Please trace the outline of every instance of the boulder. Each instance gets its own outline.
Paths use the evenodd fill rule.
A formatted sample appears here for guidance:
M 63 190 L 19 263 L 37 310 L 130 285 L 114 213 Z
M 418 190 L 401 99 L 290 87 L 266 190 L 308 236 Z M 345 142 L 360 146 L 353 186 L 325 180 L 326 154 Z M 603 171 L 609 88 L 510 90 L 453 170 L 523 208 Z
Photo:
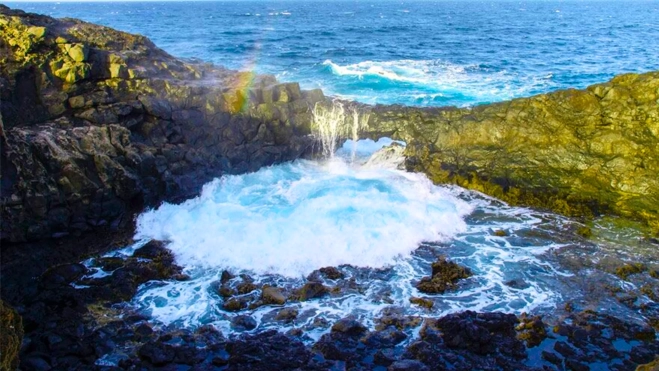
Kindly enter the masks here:
M 71 45 L 66 43 L 64 46 L 69 56 L 73 61 L 78 62 L 83 62 L 87 60 L 89 49 L 87 45 L 81 44 L 77 44 Z
M 329 288 L 318 282 L 308 282 L 300 288 L 293 293 L 292 298 L 301 301 L 306 301 L 314 298 L 318 298 L 327 295 L 329 292 Z
M 448 290 L 454 289 L 456 286 L 459 280 L 470 277 L 472 274 L 469 268 L 458 265 L 457 263 L 440 258 L 438 261 L 432 264 L 432 275 L 429 277 L 424 277 L 416 286 L 418 290 L 426 293 L 441 294 Z M 418 305 L 421 301 L 417 300 Z
M 261 300 L 266 304 L 283 305 L 286 301 L 286 297 L 284 296 L 279 288 L 270 286 L 264 286 L 262 290 Z

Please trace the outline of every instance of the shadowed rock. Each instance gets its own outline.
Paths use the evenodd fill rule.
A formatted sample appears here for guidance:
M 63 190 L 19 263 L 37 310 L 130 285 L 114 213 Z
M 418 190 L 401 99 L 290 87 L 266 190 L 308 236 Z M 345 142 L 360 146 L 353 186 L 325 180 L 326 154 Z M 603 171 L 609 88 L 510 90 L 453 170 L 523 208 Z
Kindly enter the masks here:
M 132 221 L 130 215 L 146 206 L 191 196 L 199 192 L 203 184 L 217 176 L 254 171 L 265 166 L 296 159 L 309 151 L 314 140 L 310 135 L 311 107 L 325 98 L 321 92 L 305 92 L 295 83 L 280 84 L 271 76 L 229 70 L 208 64 L 183 62 L 154 46 L 147 38 L 72 19 L 59 20 L 0 6 L 0 44 L 2 63 L 0 70 L 2 187 L 0 239 L 12 241 L 21 241 L 75 234 L 105 226 L 120 227 Z
M 5 370 L 16 370 L 19 364 L 19 352 L 23 338 L 23 328 L 22 319 L 16 311 L 0 300 L 0 346 L 2 350 L 0 356 L 0 369 Z

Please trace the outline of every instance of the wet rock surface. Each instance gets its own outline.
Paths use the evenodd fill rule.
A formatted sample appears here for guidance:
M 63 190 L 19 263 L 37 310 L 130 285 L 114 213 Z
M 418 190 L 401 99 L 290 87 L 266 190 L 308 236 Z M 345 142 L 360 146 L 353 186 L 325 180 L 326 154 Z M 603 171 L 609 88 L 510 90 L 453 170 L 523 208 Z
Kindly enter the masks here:
M 162 242 L 153 241 L 135 250 L 132 255 L 119 259 L 107 257 L 90 259 L 89 267 L 59 262 L 39 275 L 27 290 L 32 294 L 21 299 L 18 286 L 3 287 L 3 295 L 13 299 L 25 325 L 25 338 L 20 353 L 22 370 L 59 369 L 125 369 L 316 370 L 339 369 L 362 370 L 427 370 L 444 369 L 467 370 L 551 370 L 580 369 L 604 363 L 614 370 L 626 370 L 652 362 L 659 349 L 654 328 L 647 325 L 625 321 L 592 311 L 573 312 L 550 324 L 539 317 L 498 313 L 461 312 L 435 317 L 430 311 L 425 318 L 405 315 L 401 308 L 387 307 L 369 328 L 359 317 L 314 320 L 315 325 L 328 330 L 316 340 L 306 335 L 313 327 L 303 327 L 284 333 L 274 330 L 261 330 L 246 305 L 230 320 L 234 334 L 228 337 L 210 324 L 188 330 L 155 323 L 147 316 L 133 311 L 125 302 L 133 296 L 138 285 L 148 280 L 171 279 L 180 271 Z M 253 292 L 245 294 L 236 293 L 225 302 L 247 296 L 260 305 L 274 305 L 272 317 L 282 323 L 294 323 L 305 316 L 294 307 L 277 308 L 280 304 L 263 304 L 260 296 L 271 288 L 273 296 L 286 295 L 286 291 L 269 285 L 261 286 L 246 275 L 232 277 L 227 274 L 218 284 L 236 286 L 251 284 L 257 287 Z
M 371 325 L 361 318 L 315 318 L 311 324 L 302 323 L 309 315 L 285 304 L 331 297 L 339 292 L 358 296 L 368 289 L 345 274 L 344 266 L 318 269 L 303 285 L 290 290 L 256 283 L 248 276 L 234 276 L 225 270 L 215 288 L 223 299 L 216 304 L 231 314 L 231 327 L 241 334 L 228 337 L 210 325 L 186 330 L 160 324 L 128 305 L 141 283 L 187 279 L 163 243 L 152 241 L 127 258 L 101 257 L 103 253 L 129 244 L 133 213 L 164 200 L 177 200 L 196 193 L 204 182 L 217 176 L 244 172 L 306 155 L 310 147 L 310 106 L 325 99 L 321 91 L 302 92 L 297 84 L 278 84 L 274 78 L 230 71 L 215 66 L 179 61 L 153 46 L 147 39 L 74 20 L 57 20 L 0 7 L 0 50 L 5 58 L 0 69 L 2 180 L 2 299 L 16 310 L 2 306 L 2 367 L 14 368 L 19 348 L 21 370 L 155 369 L 284 370 L 427 370 L 443 369 L 466 370 L 588 369 L 605 364 L 612 370 L 629 370 L 643 364 L 651 366 L 659 352 L 655 331 L 659 326 L 656 281 L 644 281 L 637 289 L 604 293 L 643 315 L 643 320 L 624 320 L 605 314 L 571 307 L 563 318 L 547 319 L 498 313 L 465 312 L 435 316 L 432 303 L 441 303 L 441 296 L 409 297 L 427 310 L 423 317 L 404 315 L 400 308 L 387 307 Z M 424 171 L 436 182 L 449 181 L 517 203 L 547 207 L 565 214 L 593 214 L 609 211 L 654 223 L 656 215 L 656 179 L 651 155 L 637 156 L 637 150 L 657 148 L 646 130 L 639 138 L 610 131 L 643 123 L 654 133 L 656 73 L 641 75 L 626 75 L 584 91 L 560 92 L 467 110 L 372 107 L 368 131 L 407 140 L 408 168 Z M 563 177 L 541 172 L 519 159 L 508 161 L 520 138 L 536 150 L 544 134 L 510 135 L 511 123 L 545 122 L 536 118 L 546 117 L 564 137 L 579 134 L 579 140 L 559 143 L 547 153 L 569 152 L 569 144 L 581 148 L 581 137 L 595 142 L 583 160 L 551 162 L 541 153 L 531 159 L 548 170 L 594 163 L 592 170 L 579 172 L 588 183 L 562 183 Z M 458 280 L 470 276 L 467 269 L 441 260 L 420 288 L 434 296 L 455 288 Z M 270 304 L 275 321 L 305 325 L 287 332 L 262 331 L 250 311 Z M 629 281 L 657 279 L 656 268 L 631 262 L 607 271 Z M 586 112 L 575 127 L 565 124 L 564 117 L 574 117 L 576 111 Z M 481 136 L 456 136 L 455 132 L 485 129 Z M 327 329 L 317 341 L 306 334 L 314 329 Z M 511 279 L 509 288 L 524 289 L 527 283 Z M 386 278 L 390 271 L 370 270 L 369 275 Z M 529 184 L 527 175 L 543 179 L 543 185 Z M 495 237 L 515 238 L 507 231 L 495 230 Z M 89 267 L 78 263 L 86 257 L 94 258 Z M 4 241 L 36 241 L 40 242 L 9 245 Z M 466 150 L 480 155 L 464 161 Z M 22 340 L 18 324 L 21 317 L 25 335 Z M 639 197 L 620 196 L 631 189 Z M 634 163 L 636 173 L 628 173 L 628 163 Z M 253 81 L 249 90 L 241 81 Z
M 441 258 L 438 261 L 432 264 L 432 275 L 429 277 L 424 277 L 416 286 L 419 291 L 426 293 L 440 294 L 456 288 L 458 281 L 470 277 L 472 274 L 468 268 L 458 265 L 457 263 Z
M 344 266 L 335 270 L 344 277 L 335 279 L 312 275 L 300 286 L 273 286 L 249 275 L 218 271 L 218 280 L 210 289 L 227 291 L 227 297 L 218 294 L 218 307 L 237 302 L 236 308 L 224 308 L 231 332 L 222 331 L 210 325 L 187 329 L 163 325 L 128 305 L 139 285 L 148 281 L 173 280 L 180 272 L 164 242 L 152 241 L 134 250 L 130 256 L 101 256 L 103 252 L 127 245 L 126 239 L 98 236 L 97 241 L 80 238 L 76 248 L 71 241 L 60 244 L 60 255 L 52 258 L 54 247 L 33 245 L 28 251 L 11 249 L 3 256 L 2 293 L 23 318 L 25 334 L 20 353 L 21 370 L 59 369 L 206 369 L 239 370 L 249 369 L 314 370 L 340 369 L 361 370 L 451 369 L 462 370 L 556 370 L 596 368 L 605 363 L 610 370 L 627 370 L 653 362 L 659 348 L 651 321 L 624 320 L 602 313 L 580 309 L 580 303 L 567 305 L 562 316 L 540 316 L 468 312 L 440 315 L 427 302 L 442 304 L 442 293 L 409 298 L 424 306 L 421 316 L 407 315 L 404 308 L 389 305 L 370 321 L 366 318 L 309 317 L 295 297 L 302 287 L 321 296 L 309 295 L 304 303 L 332 299 L 337 286 L 350 295 L 359 295 L 355 275 L 368 275 L 382 279 L 391 274 L 386 270 L 367 270 Z M 655 319 L 659 311 L 654 302 L 640 301 L 629 304 L 631 309 Z M 292 329 L 284 333 L 265 328 L 253 311 L 262 307 L 269 321 Z M 649 272 L 657 267 L 648 263 L 644 271 L 626 276 L 633 282 L 654 282 Z M 86 246 L 92 255 L 84 265 L 63 260 L 67 255 L 74 261 L 80 261 L 81 246 Z M 45 254 L 36 267 L 23 268 L 33 258 L 31 254 Z M 635 262 L 616 263 L 607 269 L 610 277 L 616 278 L 616 269 Z M 441 259 L 430 268 L 437 274 L 444 271 L 446 260 Z

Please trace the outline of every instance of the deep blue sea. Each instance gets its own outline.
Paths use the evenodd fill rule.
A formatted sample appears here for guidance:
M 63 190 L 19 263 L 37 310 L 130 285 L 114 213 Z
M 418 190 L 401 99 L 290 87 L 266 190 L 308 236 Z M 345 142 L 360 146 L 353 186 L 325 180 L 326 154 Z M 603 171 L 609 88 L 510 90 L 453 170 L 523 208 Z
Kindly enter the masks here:
M 253 69 L 259 72 L 275 74 L 281 81 L 300 81 L 305 88 L 321 87 L 326 93 L 370 103 L 400 103 L 418 105 L 454 105 L 465 106 L 502 100 L 571 87 L 581 88 L 610 78 L 622 72 L 642 72 L 659 68 L 659 1 L 350 1 L 288 1 L 175 2 L 64 2 L 60 3 L 6 2 L 8 6 L 58 17 L 73 17 L 148 36 L 160 47 L 178 57 L 197 58 L 236 69 Z

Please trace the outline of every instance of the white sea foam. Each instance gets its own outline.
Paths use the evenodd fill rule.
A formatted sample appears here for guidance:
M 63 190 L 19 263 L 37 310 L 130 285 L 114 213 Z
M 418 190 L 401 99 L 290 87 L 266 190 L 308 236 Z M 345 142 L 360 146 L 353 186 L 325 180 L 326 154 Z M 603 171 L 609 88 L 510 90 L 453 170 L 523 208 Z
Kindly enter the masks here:
M 452 76 L 458 74 L 464 73 L 464 67 L 448 64 L 443 64 L 433 61 L 402 60 L 377 62 L 373 61 L 368 61 L 342 66 L 327 59 L 323 64 L 330 67 L 334 74 L 346 76 L 348 75 L 362 77 L 370 75 L 373 76 L 380 76 L 395 81 L 403 81 L 419 83 L 430 83 L 434 82 L 430 78 L 433 73 L 433 69 L 442 69 L 448 74 Z
M 362 93 L 358 86 L 348 85 L 354 92 L 348 97 L 362 101 L 373 102 L 372 86 L 385 92 L 382 103 L 388 102 L 386 92 L 390 89 L 394 89 L 395 94 L 404 96 L 418 103 L 426 103 L 447 101 L 458 105 L 472 104 L 476 102 L 488 102 L 509 99 L 526 93 L 531 90 L 551 83 L 546 79 L 535 79 L 519 85 L 518 77 L 504 70 L 495 71 L 476 65 L 460 65 L 438 60 L 413 60 L 367 61 L 351 64 L 342 65 L 326 59 L 323 63 L 338 79 L 357 79 L 366 83 Z M 332 88 L 338 88 L 340 94 L 342 81 L 338 80 L 328 87 L 330 93 L 335 93 Z M 376 79 L 385 79 L 384 83 Z
M 305 275 L 318 268 L 344 264 L 378 268 L 393 264 L 401 257 L 406 257 L 424 241 L 443 241 L 466 229 L 462 218 L 472 210 L 469 206 L 440 187 L 434 186 L 425 176 L 392 169 L 352 168 L 339 159 L 322 163 L 304 161 L 265 168 L 250 174 L 222 177 L 205 186 L 200 196 L 179 205 L 164 204 L 157 209 L 146 212 L 139 217 L 137 237 L 167 240 L 179 263 L 188 266 L 222 267 L 252 271 L 260 274 L 274 273 L 290 277 Z
M 553 308 L 560 295 L 552 288 L 557 286 L 556 278 L 566 275 L 545 260 L 545 252 L 562 246 L 547 240 L 531 243 L 518 237 L 500 237 L 492 234 L 492 230 L 503 229 L 512 235 L 547 222 L 561 223 L 553 216 L 522 208 L 512 208 L 497 200 L 453 186 L 435 186 L 423 175 L 396 170 L 396 159 L 372 153 L 394 142 L 384 137 L 380 141 L 364 140 L 346 142 L 331 161 L 319 162 L 301 161 L 262 169 L 255 173 L 221 178 L 208 184 L 199 197 L 179 205 L 165 204 L 138 217 L 138 236 L 143 241 L 118 253 L 128 254 L 147 239 L 167 240 L 177 259 L 191 277 L 188 281 L 149 282 L 141 287 L 133 303 L 161 323 L 193 327 L 210 322 L 228 334 L 241 330 L 231 328 L 231 318 L 237 314 L 221 311 L 222 298 L 211 288 L 223 270 L 251 274 L 257 284 L 273 284 L 289 291 L 303 284 L 303 276 L 320 267 L 336 266 L 361 289 L 342 291 L 341 295 L 288 304 L 301 313 L 294 322 L 283 324 L 272 317 L 277 308 L 266 306 L 247 311 L 259 324 L 256 330 L 302 328 L 311 339 L 317 339 L 328 330 L 313 324 L 315 319 L 335 320 L 353 314 L 369 326 L 390 305 L 402 307 L 408 315 L 437 316 L 462 310 L 499 311 L 518 313 Z M 452 260 L 472 268 L 474 275 L 456 291 L 427 297 L 435 302 L 432 312 L 409 304 L 409 297 L 422 295 L 413 284 L 429 273 L 430 264 L 438 254 L 448 254 Z M 382 273 L 353 267 L 390 268 Z M 469 214 L 469 224 L 462 219 Z M 516 279 L 517 285 L 507 283 Z

